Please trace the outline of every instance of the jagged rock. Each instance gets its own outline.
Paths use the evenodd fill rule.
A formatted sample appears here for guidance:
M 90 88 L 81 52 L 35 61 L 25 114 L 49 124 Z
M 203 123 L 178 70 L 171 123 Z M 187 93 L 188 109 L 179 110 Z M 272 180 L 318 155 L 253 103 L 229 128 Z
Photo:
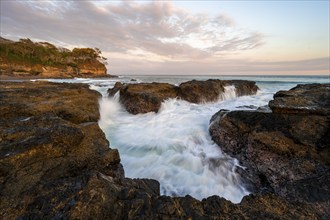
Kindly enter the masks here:
M 237 80 L 226 80 L 211 79 L 204 81 L 200 81 L 194 80 L 182 83 L 179 85 L 180 91 L 179 97 L 183 99 L 193 103 L 197 103 L 217 101 L 225 91 L 225 86 L 229 86 L 231 85 L 235 86 L 235 91 L 237 96 L 252 95 L 256 94 L 258 88 L 253 81 Z
M 225 86 L 233 85 L 236 89 L 236 96 L 248 95 L 252 95 L 256 93 L 258 89 L 254 82 L 237 80 L 225 81 L 213 79 L 210 79 L 206 81 L 198 81 L 194 80 L 182 83 L 178 87 L 167 83 L 152 83 L 128 84 L 116 83 L 114 87 L 108 90 L 109 97 L 120 91 L 120 101 L 125 107 L 127 111 L 133 114 L 152 112 L 158 112 L 162 102 L 167 99 L 176 97 L 194 103 L 210 102 L 219 100 L 225 91 Z
M 14 118 L 21 117 L 21 119 L 26 119 L 26 118 L 38 115 L 47 114 L 59 117 L 74 123 L 81 123 L 95 121 L 99 120 L 98 99 L 102 97 L 98 92 L 89 90 L 88 85 L 72 84 L 62 84 L 41 82 L 25 83 L 11 83 L 1 82 L 1 86 L 0 113 L 3 118 Z
M 0 199 L 1 219 L 30 218 L 37 218 L 41 219 L 54 217 L 69 216 L 75 213 L 71 209 L 76 206 L 80 195 L 88 193 L 93 189 L 93 185 L 89 185 L 97 175 L 107 180 L 115 179 L 117 182 L 121 181 L 125 182 L 127 190 L 143 188 L 148 193 L 159 190 L 153 180 L 125 180 L 118 151 L 110 148 L 104 134 L 97 124 L 99 118 L 98 101 L 101 95 L 94 91 L 89 90 L 87 85 L 77 84 L 59 84 L 44 82 L 25 82 L 18 83 L 0 82 Z M 113 187 L 122 186 L 119 184 L 109 185 Z
M 234 204 L 218 196 L 214 196 L 198 201 L 190 196 L 182 197 L 159 196 L 160 187 L 158 181 L 146 179 L 133 179 L 125 178 L 118 151 L 110 148 L 104 134 L 98 126 L 97 121 L 99 117 L 98 104 L 99 94 L 89 90 L 88 86 L 80 84 L 58 84 L 42 82 L 34 82 L 8 83 L 0 82 L 0 202 L 0 219 L 9 219 L 230 219 L 234 218 L 241 219 L 267 218 L 272 219 L 317 219 L 321 217 L 313 208 L 299 201 L 289 202 L 273 194 L 251 195 L 244 198 L 240 204 Z M 304 191 L 305 187 L 297 188 L 288 187 L 287 190 Z M 61 109 L 65 110 L 66 114 L 59 114 Z M 314 178 L 313 182 L 325 180 Z M 328 185 L 324 185 L 323 190 L 327 190 Z
M 134 114 L 152 112 L 157 112 L 161 105 L 161 104 L 165 99 L 177 97 L 178 93 L 178 89 L 174 86 L 167 83 L 152 83 L 130 84 L 124 84 L 117 82 L 113 88 L 108 90 L 109 95 L 113 96 L 117 91 L 120 91 L 120 102 L 124 105 L 128 112 Z
M 309 99 L 314 96 L 313 102 L 303 101 L 298 101 L 305 109 L 309 109 L 309 105 L 313 105 L 317 111 L 301 112 L 294 114 L 296 107 L 291 110 L 293 103 L 281 96 L 275 95 L 273 98 L 282 97 L 281 103 L 281 110 L 275 109 L 274 113 L 255 111 L 227 111 L 223 110 L 214 115 L 211 120 L 209 129 L 212 139 L 220 146 L 223 151 L 239 160 L 246 169 L 239 170 L 249 189 L 255 192 L 272 192 L 281 197 L 289 201 L 299 201 L 307 204 L 320 212 L 320 215 L 324 218 L 330 218 L 330 210 L 328 206 L 330 199 L 330 191 L 328 185 L 330 178 L 329 172 L 330 170 L 330 127 L 329 118 L 319 112 L 328 112 L 329 108 L 324 103 L 328 101 L 322 99 L 327 95 L 327 86 L 321 85 L 317 97 L 315 94 L 317 85 L 308 85 L 304 86 L 298 86 L 299 90 L 303 88 L 303 93 L 299 93 L 298 100 L 304 100 Z M 297 89 L 293 89 L 288 92 L 289 94 Z M 286 94 L 286 92 L 280 92 L 279 94 Z M 279 103 L 279 101 L 274 101 L 274 103 Z M 319 103 L 320 107 L 315 104 Z
M 207 102 L 216 101 L 221 97 L 219 96 L 225 92 L 224 87 L 225 85 L 226 87 L 226 83 L 225 81 L 215 80 L 209 79 L 211 80 L 204 81 L 200 81 L 194 80 L 182 83 L 179 85 L 180 91 L 180 97 L 183 99 L 193 103 L 200 103 Z
M 330 84 L 309 84 L 305 85 L 299 85 L 293 88 L 288 91 L 281 91 L 277 92 L 274 96 L 274 100 L 270 101 L 269 104 L 270 107 L 274 113 L 312 114 L 325 115 L 330 115 Z

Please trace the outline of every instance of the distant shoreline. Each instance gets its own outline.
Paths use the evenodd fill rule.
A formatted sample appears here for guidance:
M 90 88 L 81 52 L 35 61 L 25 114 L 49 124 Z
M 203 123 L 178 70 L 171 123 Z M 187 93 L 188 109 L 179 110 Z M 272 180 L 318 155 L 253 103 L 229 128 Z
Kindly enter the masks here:
M 283 78 L 292 77 L 330 77 L 330 75 L 315 75 L 311 74 L 303 75 L 305 74 L 297 75 L 243 75 L 245 74 L 239 75 L 234 75 L 236 74 L 230 75 L 231 74 L 223 75 L 207 75 L 209 74 L 202 75 L 204 74 L 198 75 L 188 75 L 190 74 L 184 75 L 170 75 L 172 74 L 166 75 L 151 75 L 145 74 L 147 75 L 142 74 L 144 75 L 119 75 L 117 76 L 124 77 L 134 77 L 138 76 L 147 77 L 170 77 L 174 76 L 185 77 L 285 77 Z
M 4 81 L 21 80 L 29 80 L 46 79 L 70 79 L 79 78 L 94 79 L 101 78 L 99 79 L 108 78 L 118 78 L 118 76 L 114 75 L 109 75 L 93 77 L 85 77 L 81 76 L 69 78 L 57 77 L 50 77 L 32 76 L 14 76 L 4 75 L 0 75 L 0 81 Z

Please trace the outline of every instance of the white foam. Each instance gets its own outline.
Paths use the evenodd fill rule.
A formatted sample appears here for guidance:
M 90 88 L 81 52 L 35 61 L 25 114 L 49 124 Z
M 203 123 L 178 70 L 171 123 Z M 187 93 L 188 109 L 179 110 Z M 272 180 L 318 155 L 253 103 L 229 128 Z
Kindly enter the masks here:
M 229 86 L 225 86 L 224 89 L 224 94 L 223 92 L 220 96 L 220 101 L 225 100 L 229 100 L 237 97 L 236 91 L 236 87 L 233 85 Z
M 213 143 L 208 133 L 208 128 L 210 117 L 220 109 L 236 110 L 241 109 L 250 109 L 243 106 L 253 106 L 258 107 L 266 105 L 272 98 L 274 93 L 279 90 L 286 90 L 295 86 L 298 82 L 328 82 L 328 78 L 324 79 L 297 78 L 283 78 L 247 77 L 246 79 L 259 81 L 258 85 L 261 90 L 254 96 L 246 96 L 237 98 L 234 86 L 225 87 L 225 94 L 219 97 L 219 101 L 215 103 L 208 103 L 201 105 L 189 103 L 181 100 L 171 99 L 164 102 L 158 114 L 152 113 L 136 115 L 128 114 L 121 106 L 118 101 L 119 93 L 113 98 L 107 99 L 107 89 L 112 87 L 116 81 L 130 82 L 131 77 L 121 77 L 110 79 L 72 79 L 50 80 L 57 82 L 87 83 L 93 86 L 89 87 L 98 91 L 105 97 L 100 102 L 101 119 L 99 123 L 110 142 L 111 147 L 119 149 L 123 165 L 127 176 L 141 178 L 154 178 L 161 182 L 161 194 L 184 196 L 188 194 L 200 199 L 213 195 L 219 195 L 236 203 L 240 201 L 242 197 L 248 193 L 241 185 L 235 170 L 239 166 L 237 161 L 223 154 L 219 146 Z M 168 77 L 154 76 L 142 77 L 138 76 L 138 82 L 168 82 L 174 84 L 178 84 L 184 81 L 192 80 L 192 77 Z M 201 80 L 211 78 L 207 76 L 194 77 Z M 217 77 L 221 79 L 235 79 L 235 77 Z
M 161 185 L 161 194 L 183 196 L 188 194 L 198 199 L 205 198 L 212 195 L 219 195 L 236 203 L 240 202 L 243 196 L 249 194 L 241 185 L 238 175 L 235 172 L 237 161 L 223 154 L 221 150 L 211 139 L 208 133 L 208 126 L 209 120 L 213 113 L 219 109 L 215 104 L 211 105 L 199 105 L 176 99 L 170 99 L 165 101 L 162 105 L 158 113 L 152 113 L 132 115 L 125 112 L 118 102 L 118 95 L 110 99 L 104 99 L 100 102 L 101 110 L 101 118 L 100 125 L 107 135 L 111 143 L 111 146 L 119 149 L 126 176 L 133 178 L 152 178 L 158 180 Z M 230 95 L 224 97 L 234 98 L 234 88 L 229 87 Z

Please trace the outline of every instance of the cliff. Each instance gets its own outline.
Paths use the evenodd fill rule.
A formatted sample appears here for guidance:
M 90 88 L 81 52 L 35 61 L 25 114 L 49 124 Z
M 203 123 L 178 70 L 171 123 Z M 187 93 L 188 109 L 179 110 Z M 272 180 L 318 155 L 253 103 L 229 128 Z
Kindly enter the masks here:
M 106 58 L 102 57 L 100 49 L 94 48 L 74 48 L 72 51 L 65 48 L 59 48 L 47 42 L 34 42 L 29 39 L 21 39 L 17 42 L 1 38 L 0 39 L 0 77 L 8 76 L 11 77 L 24 77 L 47 78 L 61 78 L 84 77 L 101 77 L 108 76 L 105 64 Z

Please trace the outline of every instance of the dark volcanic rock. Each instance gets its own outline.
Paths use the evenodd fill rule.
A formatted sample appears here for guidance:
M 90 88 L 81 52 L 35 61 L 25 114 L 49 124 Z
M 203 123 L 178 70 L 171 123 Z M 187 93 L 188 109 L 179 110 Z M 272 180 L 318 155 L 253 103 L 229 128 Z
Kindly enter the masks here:
M 95 91 L 91 91 L 88 89 L 88 85 L 72 84 L 63 84 L 39 82 L 29 83 L 9 83 L 1 82 L 1 88 L 0 111 L 1 117 L 10 119 L 20 117 L 23 119 L 37 115 L 46 114 L 59 117 L 74 123 L 81 123 L 95 121 L 99 120 L 98 103 L 98 98 L 101 98 L 100 94 Z
M 132 84 L 128 84 L 116 83 L 114 87 L 109 90 L 109 95 L 114 95 L 118 91 L 120 91 L 120 102 L 124 105 L 128 112 L 134 114 L 152 112 L 157 112 L 161 105 L 161 104 L 165 99 L 177 97 L 178 93 L 178 89 L 174 86 L 167 83 L 150 83 Z
M 207 102 L 216 101 L 221 97 L 219 96 L 225 92 L 224 86 L 226 86 L 226 85 L 225 81 L 215 80 L 210 80 L 212 79 L 205 81 L 198 81 L 194 80 L 182 83 L 179 85 L 180 91 L 180 97 L 183 99 L 193 103 L 200 103 Z
M 226 80 L 210 79 L 205 81 L 198 81 L 194 80 L 182 83 L 179 86 L 179 97 L 187 101 L 194 103 L 212 102 L 217 100 L 222 99 L 222 95 L 224 94 L 226 86 L 235 86 L 235 91 L 237 96 L 252 95 L 256 94 L 258 88 L 253 81 L 239 80 Z
M 99 96 L 96 92 L 90 91 L 86 85 L 76 84 L 32 83 L 0 83 L 0 182 L 0 219 L 234 219 L 253 219 L 257 218 L 266 219 L 316 219 L 320 217 L 313 208 L 298 201 L 289 202 L 272 194 L 254 195 L 246 196 L 240 204 L 234 204 L 218 196 L 214 196 L 199 201 L 189 196 L 173 198 L 159 195 L 160 184 L 154 180 L 125 178 L 118 151 L 109 148 L 109 144 L 97 123 L 99 116 L 97 100 Z M 304 182 L 299 189 L 290 185 L 285 189 L 299 193 L 307 189 Z M 327 181 L 329 174 L 314 180 L 314 184 L 318 181 Z M 328 185 L 324 185 L 320 193 L 327 192 Z M 319 197 L 309 197 L 312 202 Z M 325 193 L 323 199 L 327 198 Z
M 330 210 L 328 205 L 330 201 L 330 194 L 329 185 L 330 177 L 329 173 L 330 169 L 330 132 L 329 117 L 325 116 L 329 109 L 323 98 L 328 95 L 328 90 L 326 85 L 319 85 L 320 89 L 318 95 L 315 95 L 317 85 L 309 85 L 303 86 L 301 85 L 297 88 L 304 91 L 296 99 L 289 95 L 289 100 L 285 100 L 284 95 L 282 100 L 273 102 L 281 106 L 280 110 L 276 109 L 275 113 L 271 113 L 256 111 L 234 111 L 230 112 L 222 110 L 212 117 L 209 129 L 212 138 L 225 152 L 238 159 L 246 169 L 241 169 L 240 172 L 248 187 L 255 192 L 272 192 L 288 201 L 298 201 L 303 202 L 318 211 L 323 218 L 330 218 Z M 291 105 L 295 104 L 291 100 L 297 100 L 301 103 L 299 108 L 294 107 L 291 111 Z M 312 109 L 310 105 L 318 111 L 296 111 L 296 109 Z M 284 92 L 280 92 L 274 96 L 276 101 L 278 94 L 287 94 Z M 305 101 L 312 98 L 313 95 L 315 99 L 311 102 Z M 297 89 L 293 89 L 288 92 L 289 94 Z
M 277 92 L 274 96 L 274 100 L 270 101 L 269 105 L 274 113 L 292 113 L 307 114 L 330 115 L 330 84 L 308 84 L 306 85 L 299 85 L 293 88 L 288 91 L 281 91 Z
M 89 90 L 87 85 L 75 84 L 59 84 L 42 82 L 10 83 L 0 82 L 0 202 L 0 219 L 26 218 L 41 219 L 75 217 L 80 219 L 86 216 L 81 214 L 89 213 L 89 217 L 98 212 L 97 217 L 108 213 L 109 204 L 112 200 L 103 200 L 115 194 L 102 195 L 97 193 L 103 190 L 98 186 L 103 186 L 104 182 L 109 182 L 108 187 L 125 189 L 129 191 L 134 190 L 150 194 L 159 194 L 159 183 L 153 180 L 124 180 L 124 172 L 121 165 L 118 151 L 109 148 L 109 144 L 97 123 L 99 118 L 98 101 L 100 96 L 97 92 Z M 82 206 L 84 211 L 75 212 Z M 112 184 L 113 180 L 120 183 Z
M 133 114 L 152 112 L 158 112 L 162 102 L 167 99 L 177 97 L 190 102 L 195 103 L 211 102 L 219 100 L 225 91 L 225 86 L 233 85 L 236 89 L 236 96 L 251 95 L 256 93 L 258 88 L 255 84 L 255 82 L 249 81 L 237 80 L 225 81 L 213 79 L 210 79 L 206 81 L 198 81 L 194 80 L 182 83 L 178 86 L 176 86 L 166 83 L 152 83 L 128 84 L 116 83 L 114 87 L 108 90 L 109 96 L 114 96 L 119 90 L 120 94 L 120 101 L 125 107 L 127 111 Z

